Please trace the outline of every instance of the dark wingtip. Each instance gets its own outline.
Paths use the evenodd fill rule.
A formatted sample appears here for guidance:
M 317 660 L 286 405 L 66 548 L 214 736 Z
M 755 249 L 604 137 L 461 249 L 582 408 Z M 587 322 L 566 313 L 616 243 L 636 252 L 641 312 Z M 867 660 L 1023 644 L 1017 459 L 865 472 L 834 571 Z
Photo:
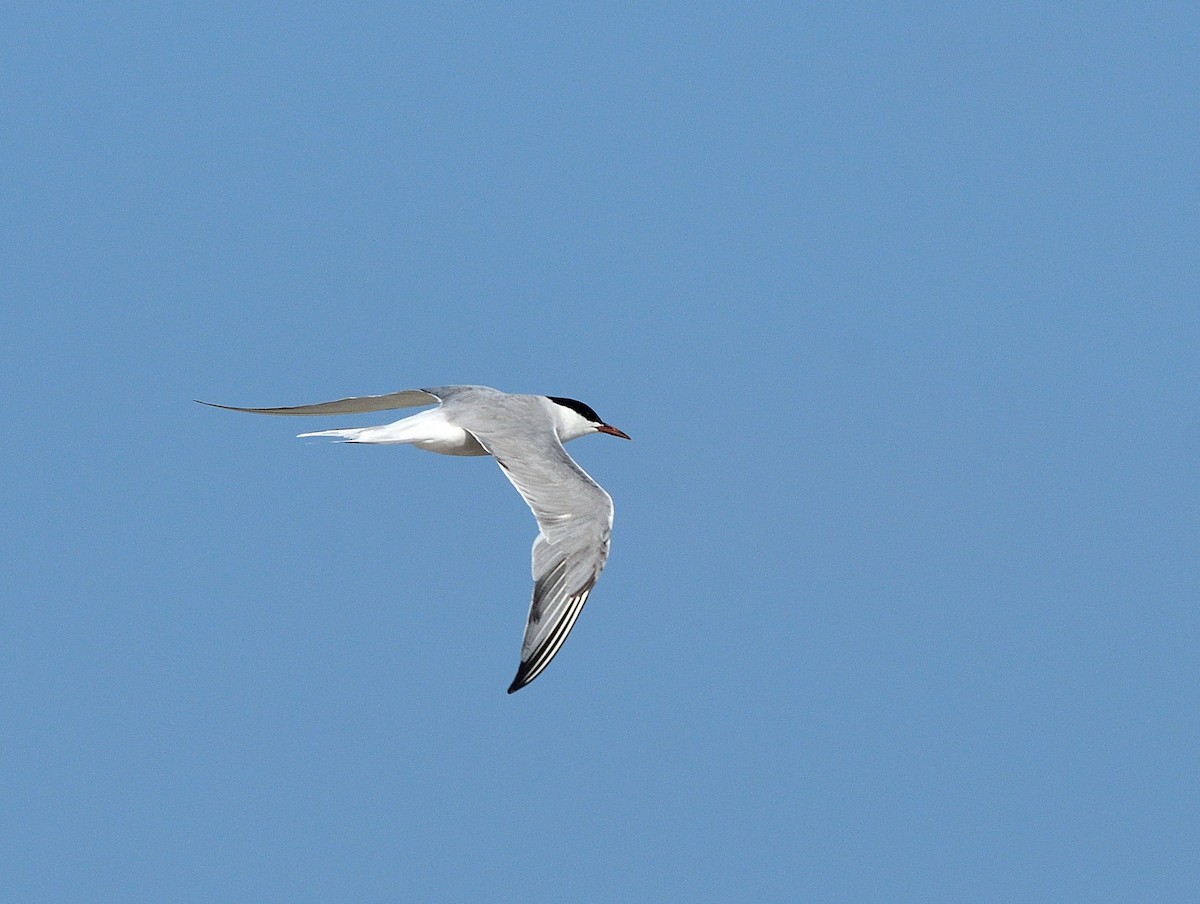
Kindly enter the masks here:
M 517 673 L 507 691 L 508 694 L 512 694 L 525 686 L 530 682 L 527 679 L 528 671 L 526 663 L 522 663 Z

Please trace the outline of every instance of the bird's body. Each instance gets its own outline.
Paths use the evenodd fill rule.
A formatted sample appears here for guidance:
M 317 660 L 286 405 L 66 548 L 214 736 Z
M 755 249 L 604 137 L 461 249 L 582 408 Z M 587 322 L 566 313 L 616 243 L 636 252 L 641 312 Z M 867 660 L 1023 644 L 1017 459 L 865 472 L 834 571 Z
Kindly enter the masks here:
M 449 419 L 443 408 L 439 407 L 388 424 L 369 427 L 327 430 L 301 434 L 300 437 L 340 437 L 344 442 L 379 444 L 410 444 L 421 450 L 456 456 L 485 456 L 490 454 L 471 433 Z
M 238 408 L 216 405 L 231 410 L 278 415 L 330 415 L 420 406 L 438 403 L 438 407 L 386 425 L 318 431 L 299 435 L 335 437 L 349 443 L 410 444 L 426 451 L 455 456 L 492 455 L 534 513 L 540 530 L 533 547 L 534 590 L 522 650 L 521 663 L 509 694 L 533 680 L 549 664 L 570 631 L 607 559 L 613 514 L 612 498 L 567 455 L 563 443 L 597 431 L 627 439 L 627 435 L 603 422 L 590 407 L 574 400 L 547 396 L 509 394 L 484 386 L 459 385 L 438 387 L 283 408 Z

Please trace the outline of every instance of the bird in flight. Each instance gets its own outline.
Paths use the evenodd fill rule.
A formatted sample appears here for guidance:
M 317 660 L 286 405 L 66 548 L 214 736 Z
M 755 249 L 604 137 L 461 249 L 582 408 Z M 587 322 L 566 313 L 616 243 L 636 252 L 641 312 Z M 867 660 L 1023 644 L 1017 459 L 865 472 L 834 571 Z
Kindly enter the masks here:
M 540 528 L 532 549 L 533 591 L 517 674 L 507 692 L 511 694 L 534 680 L 554 658 L 572 628 L 608 558 L 613 514 L 612 498 L 566 453 L 563 443 L 596 432 L 627 439 L 627 434 L 603 421 L 591 407 L 574 399 L 549 396 L 511 394 L 483 386 L 449 385 L 289 407 L 245 408 L 201 402 L 212 407 L 249 413 L 286 416 L 335 415 L 435 405 L 439 406 L 386 425 L 328 430 L 299 434 L 303 437 L 326 436 L 353 443 L 413 445 L 419 449 L 447 455 L 470 456 L 491 455 L 531 509 Z

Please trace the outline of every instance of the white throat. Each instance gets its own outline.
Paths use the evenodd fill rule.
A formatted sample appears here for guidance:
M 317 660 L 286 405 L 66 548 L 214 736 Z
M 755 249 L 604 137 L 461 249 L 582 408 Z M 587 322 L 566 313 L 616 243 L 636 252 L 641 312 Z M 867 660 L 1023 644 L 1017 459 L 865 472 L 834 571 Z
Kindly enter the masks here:
M 597 426 L 575 411 L 552 401 L 547 400 L 560 442 L 565 443 L 577 438 L 596 432 Z

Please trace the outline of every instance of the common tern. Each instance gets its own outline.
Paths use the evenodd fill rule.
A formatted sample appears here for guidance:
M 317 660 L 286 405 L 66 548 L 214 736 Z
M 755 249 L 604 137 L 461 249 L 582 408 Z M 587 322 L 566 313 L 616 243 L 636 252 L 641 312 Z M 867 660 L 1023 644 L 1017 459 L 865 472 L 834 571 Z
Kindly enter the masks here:
M 596 432 L 629 440 L 627 434 L 603 421 L 591 407 L 574 399 L 549 396 L 510 394 L 484 386 L 452 385 L 279 408 L 246 408 L 201 402 L 212 407 L 258 414 L 293 416 L 335 415 L 438 405 L 433 408 L 386 425 L 325 430 L 299 434 L 303 437 L 335 437 L 349 443 L 404 444 L 446 455 L 469 456 L 491 455 L 531 509 L 540 528 L 532 549 L 533 590 L 518 671 L 508 691 L 509 695 L 534 680 L 557 654 L 579 615 L 608 558 L 614 509 L 611 497 L 566 453 L 563 443 Z

